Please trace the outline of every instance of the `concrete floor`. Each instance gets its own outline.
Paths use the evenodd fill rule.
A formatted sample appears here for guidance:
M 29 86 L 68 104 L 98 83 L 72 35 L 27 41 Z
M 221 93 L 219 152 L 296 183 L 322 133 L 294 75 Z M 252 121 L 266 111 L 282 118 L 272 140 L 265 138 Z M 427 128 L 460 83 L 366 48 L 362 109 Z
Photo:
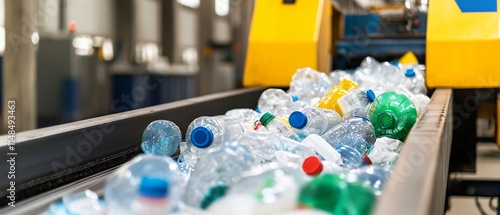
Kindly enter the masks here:
M 464 174 L 454 175 L 453 177 L 476 179 L 480 178 L 483 179 L 493 179 L 500 180 L 500 151 L 496 144 L 492 143 L 479 143 L 477 149 L 477 170 L 476 174 Z M 476 205 L 474 197 L 452 197 L 451 200 L 451 209 L 445 215 L 470 215 L 481 214 L 478 209 Z M 488 214 L 495 215 L 493 214 L 497 214 L 491 210 L 488 204 L 489 202 L 489 198 L 479 198 L 479 201 L 484 211 Z M 493 205 L 496 206 L 497 205 L 497 201 L 496 197 L 493 201 Z

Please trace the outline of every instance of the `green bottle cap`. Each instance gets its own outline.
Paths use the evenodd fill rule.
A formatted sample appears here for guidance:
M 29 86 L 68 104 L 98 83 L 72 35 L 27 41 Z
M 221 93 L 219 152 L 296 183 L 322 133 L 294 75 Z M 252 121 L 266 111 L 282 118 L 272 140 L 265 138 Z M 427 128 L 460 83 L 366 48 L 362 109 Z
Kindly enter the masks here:
M 275 116 L 268 112 L 267 111 L 264 115 L 263 114 L 259 120 L 262 124 L 263 126 L 267 126 L 269 123 L 270 122 L 275 118 Z
M 417 120 L 417 113 L 414 104 L 405 95 L 393 92 L 387 92 L 378 96 L 371 106 L 369 116 L 374 127 L 376 136 L 379 137 L 385 136 L 387 137 L 404 141 L 410 131 Z
M 214 202 L 225 195 L 228 189 L 228 186 L 224 185 L 216 185 L 209 190 L 205 196 L 202 201 L 201 206 L 202 209 L 206 209 Z

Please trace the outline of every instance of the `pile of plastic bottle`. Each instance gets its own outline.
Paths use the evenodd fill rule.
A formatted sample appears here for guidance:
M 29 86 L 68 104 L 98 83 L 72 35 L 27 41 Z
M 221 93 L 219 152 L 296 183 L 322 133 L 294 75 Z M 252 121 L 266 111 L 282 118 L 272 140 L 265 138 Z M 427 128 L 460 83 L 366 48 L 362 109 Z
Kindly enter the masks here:
M 167 120 L 153 121 L 143 132 L 142 148 L 146 155 L 141 155 L 122 166 L 107 180 L 104 190 L 104 201 L 91 191 L 66 196 L 61 202 L 53 204 L 45 214 L 162 214 L 253 215 L 318 214 L 353 215 L 370 214 L 383 190 L 384 185 L 397 161 L 407 135 L 430 100 L 426 95 L 424 66 L 418 64 L 394 65 L 386 62 L 380 63 L 372 58 L 366 58 L 358 69 L 351 71 L 335 71 L 328 75 L 308 68 L 298 69 L 293 77 L 288 91 L 273 88 L 265 90 L 259 98 L 257 109 L 234 109 L 221 116 L 204 116 L 197 118 L 188 125 L 184 143 L 179 127 Z M 181 153 L 176 160 L 170 158 L 179 148 Z

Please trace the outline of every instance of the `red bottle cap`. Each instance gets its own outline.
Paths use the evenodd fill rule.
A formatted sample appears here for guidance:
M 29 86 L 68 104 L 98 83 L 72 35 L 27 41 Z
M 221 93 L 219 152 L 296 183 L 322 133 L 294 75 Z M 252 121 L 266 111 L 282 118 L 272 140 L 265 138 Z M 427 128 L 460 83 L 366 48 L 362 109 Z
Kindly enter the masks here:
M 368 157 L 366 153 L 363 153 L 363 159 L 366 164 L 371 165 L 372 163 L 371 159 Z
M 318 157 L 314 156 L 310 156 L 304 160 L 302 167 L 305 173 L 310 176 L 315 176 L 320 174 L 321 173 L 323 169 L 323 165 L 321 161 Z

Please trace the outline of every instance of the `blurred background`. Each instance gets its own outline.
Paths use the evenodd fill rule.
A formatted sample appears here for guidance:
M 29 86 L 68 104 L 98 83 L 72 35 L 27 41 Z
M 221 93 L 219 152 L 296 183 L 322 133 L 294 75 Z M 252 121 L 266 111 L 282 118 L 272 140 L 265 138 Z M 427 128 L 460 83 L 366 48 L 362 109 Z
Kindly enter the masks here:
M 4 78 L 0 83 L 4 102 L 11 99 L 16 99 L 17 132 L 110 114 L 155 105 L 201 95 L 230 90 L 241 86 L 244 55 L 253 4 L 252 0 L 52 0 L 0 0 L 0 51 L 1 73 Z

